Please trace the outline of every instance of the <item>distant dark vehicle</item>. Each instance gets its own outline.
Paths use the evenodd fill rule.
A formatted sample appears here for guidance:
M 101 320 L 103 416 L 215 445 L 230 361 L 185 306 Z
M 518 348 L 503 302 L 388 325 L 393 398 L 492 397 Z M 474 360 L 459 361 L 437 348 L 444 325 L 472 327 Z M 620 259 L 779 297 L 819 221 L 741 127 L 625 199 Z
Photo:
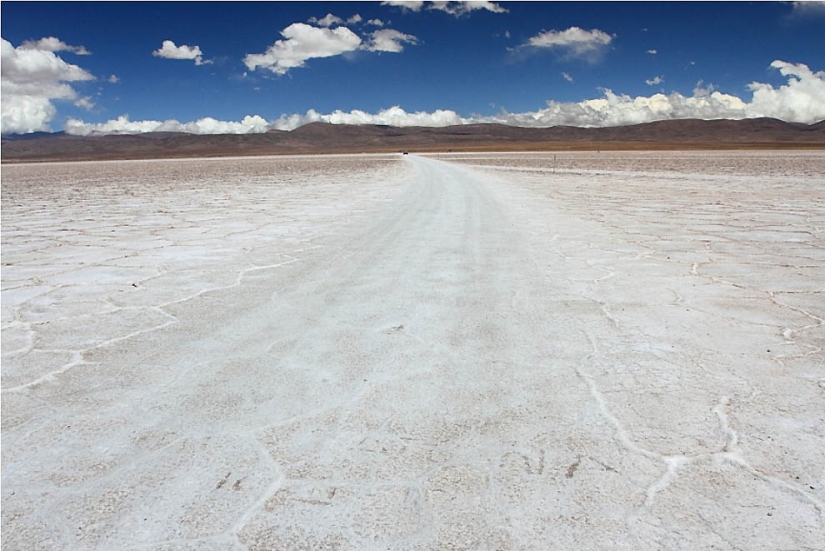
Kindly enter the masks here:
M 407 155 L 410 153 L 407 151 L 403 151 L 402 153 L 403 155 Z

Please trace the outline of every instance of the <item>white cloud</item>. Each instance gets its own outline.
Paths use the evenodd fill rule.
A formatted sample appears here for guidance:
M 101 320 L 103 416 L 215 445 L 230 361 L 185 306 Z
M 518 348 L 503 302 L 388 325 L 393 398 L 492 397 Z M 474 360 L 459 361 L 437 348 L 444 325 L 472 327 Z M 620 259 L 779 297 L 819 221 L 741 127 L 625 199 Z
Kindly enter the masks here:
M 363 20 L 362 16 L 359 14 L 355 14 L 346 20 L 347 24 L 357 24 L 362 22 Z
M 713 91 L 713 87 L 695 89 L 692 96 L 685 96 L 677 92 L 667 95 L 659 93 L 648 97 L 643 96 L 633 97 L 604 90 L 601 98 L 572 103 L 549 101 L 547 108 L 532 112 L 488 117 L 485 122 L 498 122 L 523 126 L 534 126 L 539 127 L 561 125 L 589 126 L 593 127 L 635 124 L 659 120 L 691 118 L 706 119 L 772 117 L 791 122 L 812 123 L 825 119 L 825 71 L 813 72 L 805 64 L 794 64 L 776 60 L 770 65 L 788 79 L 788 84 L 775 88 L 769 84 L 754 82 L 748 86 L 753 93 L 752 100 L 748 102 L 736 96 Z
M 657 85 L 663 82 L 664 79 L 660 76 L 655 76 L 653 79 L 645 80 L 645 83 L 652 86 Z
M 749 116 L 762 116 L 773 117 L 789 121 L 806 122 L 810 123 L 825 119 L 825 71 L 812 72 L 806 64 L 794 64 L 779 60 L 771 62 L 771 67 L 779 70 L 782 75 L 788 79 L 788 83 L 775 89 L 769 84 L 754 82 L 747 87 L 753 92 L 753 98 L 749 106 Z
M 561 72 L 562 76 L 565 80 L 569 82 L 573 82 L 574 80 L 568 73 L 564 72 Z
M 247 54 L 243 61 L 250 70 L 260 68 L 269 70 L 279 75 L 286 74 L 290 69 L 304 66 L 308 59 L 331 57 L 358 50 L 377 52 L 403 52 L 404 43 L 415 45 L 418 41 L 417 37 L 392 29 L 380 29 L 366 35 L 366 41 L 346 27 L 340 26 L 333 28 L 316 27 L 301 23 L 295 23 L 285 28 L 281 33 L 285 40 L 278 40 L 262 54 Z M 331 22 L 330 17 L 336 17 L 328 14 L 319 24 Z M 376 23 L 384 25 L 380 20 Z
M 807 0 L 805 1 L 796 1 L 792 2 L 792 16 L 803 18 L 816 17 L 825 17 L 825 1 Z
M 182 124 L 180 131 L 198 134 L 237 134 L 264 133 L 269 129 L 267 121 L 263 118 L 257 115 L 247 116 L 243 118 L 240 122 L 226 121 L 222 121 L 209 117 L 203 118 L 191 123 Z
M 658 53 L 656 49 L 650 49 L 646 51 L 648 52 L 647 53 L 652 55 L 656 55 Z
M 379 27 L 382 27 L 385 23 L 381 20 L 376 18 L 377 19 L 372 19 L 368 20 L 365 24 L 367 25 L 371 25 Z
M 47 51 L 52 52 L 68 51 L 78 55 L 92 55 L 84 46 L 72 46 L 65 43 L 55 37 L 44 37 L 37 41 L 24 41 L 19 47 L 20 49 L 29 50 Z
M 433 1 L 429 2 L 417 1 L 395 0 L 381 2 L 382 5 L 399 7 L 406 11 L 418 12 L 426 5 L 426 9 L 442 11 L 457 17 L 464 15 L 476 10 L 484 10 L 496 13 L 505 13 L 509 11 L 494 2 L 486 1 Z
M 77 99 L 74 103 L 74 105 L 89 111 L 94 108 L 94 104 L 91 100 L 91 96 L 88 96 Z
M 329 114 L 321 114 L 314 110 L 309 110 L 305 114 L 283 115 L 278 119 L 270 123 L 271 128 L 282 130 L 291 130 L 312 122 L 324 122 L 334 124 L 377 124 L 401 127 L 412 126 L 438 127 L 463 124 L 465 120 L 452 110 L 437 110 L 430 113 L 422 111 L 409 113 L 397 105 L 374 114 L 359 110 L 354 110 L 347 112 L 337 110 Z
M 106 80 L 110 83 L 118 83 L 120 79 L 115 75 L 113 74 Z
M 508 10 L 493 2 L 487 1 L 434 1 L 429 3 L 427 9 L 443 11 L 457 17 L 464 15 L 476 10 L 484 10 L 496 13 L 506 13 Z
M 389 52 L 397 53 L 403 51 L 403 43 L 408 43 L 414 45 L 418 42 L 416 37 L 393 29 L 381 29 L 371 33 L 371 39 L 366 49 L 370 51 Z
M 104 123 L 93 124 L 84 122 L 78 119 L 70 118 L 65 125 L 64 129 L 68 134 L 85 136 L 92 135 L 115 134 L 136 134 L 160 131 L 164 124 L 163 122 L 150 120 L 144 121 L 130 121 L 128 115 L 121 115 L 118 119 L 110 120 Z M 173 121 L 166 121 L 170 123 Z
M 462 124 L 465 120 L 452 110 L 437 110 L 431 113 L 425 112 L 408 113 L 397 105 L 374 114 L 359 110 L 347 112 L 337 110 L 328 114 L 323 114 L 311 109 L 304 114 L 284 115 L 277 119 L 269 122 L 257 115 L 244 117 L 240 122 L 222 121 L 207 117 L 193 122 L 183 123 L 176 120 L 157 121 L 155 120 L 131 121 L 128 115 L 123 115 L 115 119 L 102 123 L 87 123 L 78 119 L 70 118 L 65 126 L 66 133 L 83 136 L 114 134 L 136 134 L 152 132 L 183 132 L 195 134 L 239 134 L 262 133 L 270 129 L 291 130 L 312 122 L 325 122 L 333 124 L 378 124 L 396 126 L 415 126 L 436 127 Z
M 324 17 L 320 19 L 315 17 L 311 17 L 308 21 L 310 23 L 317 24 L 323 27 L 330 27 L 333 25 L 341 24 L 343 21 L 341 18 L 329 13 Z
M 604 89 L 602 98 L 573 102 L 564 102 L 548 101 L 546 108 L 533 112 L 514 114 L 507 113 L 491 118 L 494 122 L 531 127 L 543 127 L 561 125 L 567 125 L 587 127 L 600 127 L 628 125 L 667 119 L 690 118 L 743 118 L 745 105 L 739 98 L 714 92 L 711 96 L 699 97 L 686 97 L 676 92 L 670 95 L 658 94 L 648 97 L 640 96 L 635 98 Z
M 56 109 L 48 97 L 38 96 L 16 96 L 3 92 L 2 115 L 0 119 L 0 130 L 3 134 L 10 133 L 26 133 L 38 131 L 52 131 L 48 124 L 56 114 Z
M 1 133 L 26 133 L 36 131 L 50 131 L 49 123 L 57 112 L 51 100 L 77 100 L 77 92 L 67 82 L 94 80 L 94 76 L 79 66 L 67 63 L 48 48 L 52 47 L 60 40 L 48 38 L 37 42 L 30 42 L 25 48 L 21 45 L 16 48 L 3 38 L 0 46 L 2 50 L 0 88 L 2 92 L 2 112 L 0 127 Z M 41 42 L 45 50 L 36 49 Z
M 18 47 L 14 48 L 7 40 L 2 41 L 2 76 L 21 86 L 29 84 L 38 85 L 44 83 L 49 84 L 60 81 L 71 81 L 94 80 L 93 76 L 79 66 L 67 63 L 50 51 Z
M 162 47 L 157 50 L 153 51 L 153 55 L 161 58 L 183 60 L 194 60 L 196 65 L 211 64 L 212 60 L 204 60 L 199 46 L 190 46 L 186 45 L 176 46 L 174 42 L 170 40 L 163 40 Z
M 421 10 L 424 4 L 424 1 L 404 0 L 390 0 L 381 2 L 381 5 L 399 7 L 405 11 L 407 10 L 416 12 Z
M 696 96 L 700 96 L 702 97 L 710 95 L 712 92 L 716 90 L 716 86 L 712 83 L 708 83 L 708 85 L 703 88 L 704 80 L 700 79 L 697 83 L 693 90 L 693 94 Z
M 207 118 L 188 123 L 174 121 L 132 121 L 126 116 L 105 123 L 91 124 L 72 118 L 66 125 L 66 131 L 71 134 L 136 133 L 158 131 L 173 131 L 203 134 L 214 133 L 259 133 L 271 129 L 290 130 L 312 122 L 325 122 L 335 124 L 379 124 L 395 126 L 428 126 L 433 127 L 477 123 L 499 123 L 528 127 L 546 127 L 560 125 L 587 127 L 602 127 L 644 123 L 660 120 L 693 118 L 704 119 L 773 117 L 791 122 L 812 123 L 825 119 L 825 71 L 814 72 L 803 64 L 795 64 L 777 60 L 770 65 L 788 79 L 786 84 L 776 88 L 769 84 L 754 82 L 748 86 L 753 94 L 750 101 L 714 90 L 712 86 L 702 88 L 700 83 L 689 97 L 677 92 L 633 97 L 604 89 L 601 97 L 577 102 L 548 101 L 546 107 L 535 111 L 463 118 L 452 110 L 408 112 L 397 106 L 374 113 L 358 110 L 346 112 L 338 110 L 326 115 L 311 109 L 304 114 L 284 115 L 269 122 L 259 116 L 247 116 L 241 122 L 223 121 Z M 31 104 L 33 111 L 38 106 Z
M 294 23 L 284 29 L 281 33 L 285 40 L 278 40 L 262 54 L 247 54 L 244 58 L 244 62 L 251 71 L 259 67 L 280 75 L 287 73 L 290 69 L 303 66 L 308 59 L 331 57 L 359 49 L 362 40 L 354 33 L 346 27 L 338 27 L 334 29 L 314 27 L 303 23 Z
M 176 120 L 156 121 L 152 120 L 136 121 L 131 121 L 128 115 L 124 115 L 104 123 L 87 123 L 71 117 L 66 124 L 65 129 L 67 133 L 80 136 L 115 134 L 138 134 L 152 132 L 183 132 L 195 134 L 245 134 L 266 132 L 269 128 L 267 121 L 258 115 L 244 117 L 241 122 L 227 121 L 221 121 L 210 117 L 206 117 L 193 122 L 183 123 Z
M 525 46 L 536 48 L 544 48 L 558 51 L 568 57 L 595 60 L 609 45 L 614 38 L 607 33 L 598 29 L 586 30 L 574 26 L 562 31 L 552 30 L 542 32 L 530 38 Z

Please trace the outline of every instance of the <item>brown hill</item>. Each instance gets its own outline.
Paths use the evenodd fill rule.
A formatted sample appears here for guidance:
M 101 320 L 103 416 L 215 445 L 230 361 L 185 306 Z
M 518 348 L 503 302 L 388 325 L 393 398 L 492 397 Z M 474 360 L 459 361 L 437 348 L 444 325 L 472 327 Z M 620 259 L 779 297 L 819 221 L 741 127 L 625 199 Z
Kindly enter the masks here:
M 55 161 L 202 157 L 285 154 L 302 154 L 418 151 L 562 150 L 628 149 L 825 148 L 825 121 L 809 125 L 783 122 L 775 119 L 761 118 L 740 120 L 702 120 L 692 119 L 661 121 L 630 126 L 603 128 L 584 128 L 565 126 L 542 128 L 527 128 L 496 124 L 474 124 L 438 128 L 424 127 L 395 127 L 380 125 L 336 125 L 324 123 L 311 123 L 289 132 L 273 130 L 262 134 L 232 135 L 199 135 L 180 133 L 158 133 L 80 137 L 63 134 L 47 134 L 21 139 L 2 138 L 2 162 Z

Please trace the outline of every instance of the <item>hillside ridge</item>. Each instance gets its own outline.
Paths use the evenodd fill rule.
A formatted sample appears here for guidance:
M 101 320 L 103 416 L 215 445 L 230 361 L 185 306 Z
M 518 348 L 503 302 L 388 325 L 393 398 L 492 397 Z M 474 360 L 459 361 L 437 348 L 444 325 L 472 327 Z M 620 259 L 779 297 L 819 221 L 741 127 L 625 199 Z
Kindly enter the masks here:
M 810 125 L 769 118 L 735 120 L 725 119 L 712 120 L 688 119 L 659 121 L 626 126 L 590 128 L 567 126 L 532 128 L 491 123 L 436 127 L 396 127 L 384 125 L 339 125 L 315 121 L 290 131 L 272 130 L 258 134 L 223 134 L 201 135 L 169 132 L 126 135 L 76 136 L 63 133 L 8 136 L 2 136 L 2 162 L 101 160 L 294 154 L 355 153 L 385 153 L 405 150 L 419 152 L 519 150 L 611 150 L 670 149 L 825 148 L 825 120 Z

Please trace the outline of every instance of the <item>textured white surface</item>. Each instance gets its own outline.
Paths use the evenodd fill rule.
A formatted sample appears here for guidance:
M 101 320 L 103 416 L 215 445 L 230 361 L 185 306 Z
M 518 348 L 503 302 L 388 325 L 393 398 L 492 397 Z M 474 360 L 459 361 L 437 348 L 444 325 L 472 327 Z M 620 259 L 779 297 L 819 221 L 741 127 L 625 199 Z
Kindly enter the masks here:
M 825 538 L 825 297 L 825 155 L 818 153 L 696 153 L 631 153 L 301 157 L 5 166 L 2 185 L 2 521 L 4 549 L 388 549 L 594 549 L 615 548 L 822 549 Z

